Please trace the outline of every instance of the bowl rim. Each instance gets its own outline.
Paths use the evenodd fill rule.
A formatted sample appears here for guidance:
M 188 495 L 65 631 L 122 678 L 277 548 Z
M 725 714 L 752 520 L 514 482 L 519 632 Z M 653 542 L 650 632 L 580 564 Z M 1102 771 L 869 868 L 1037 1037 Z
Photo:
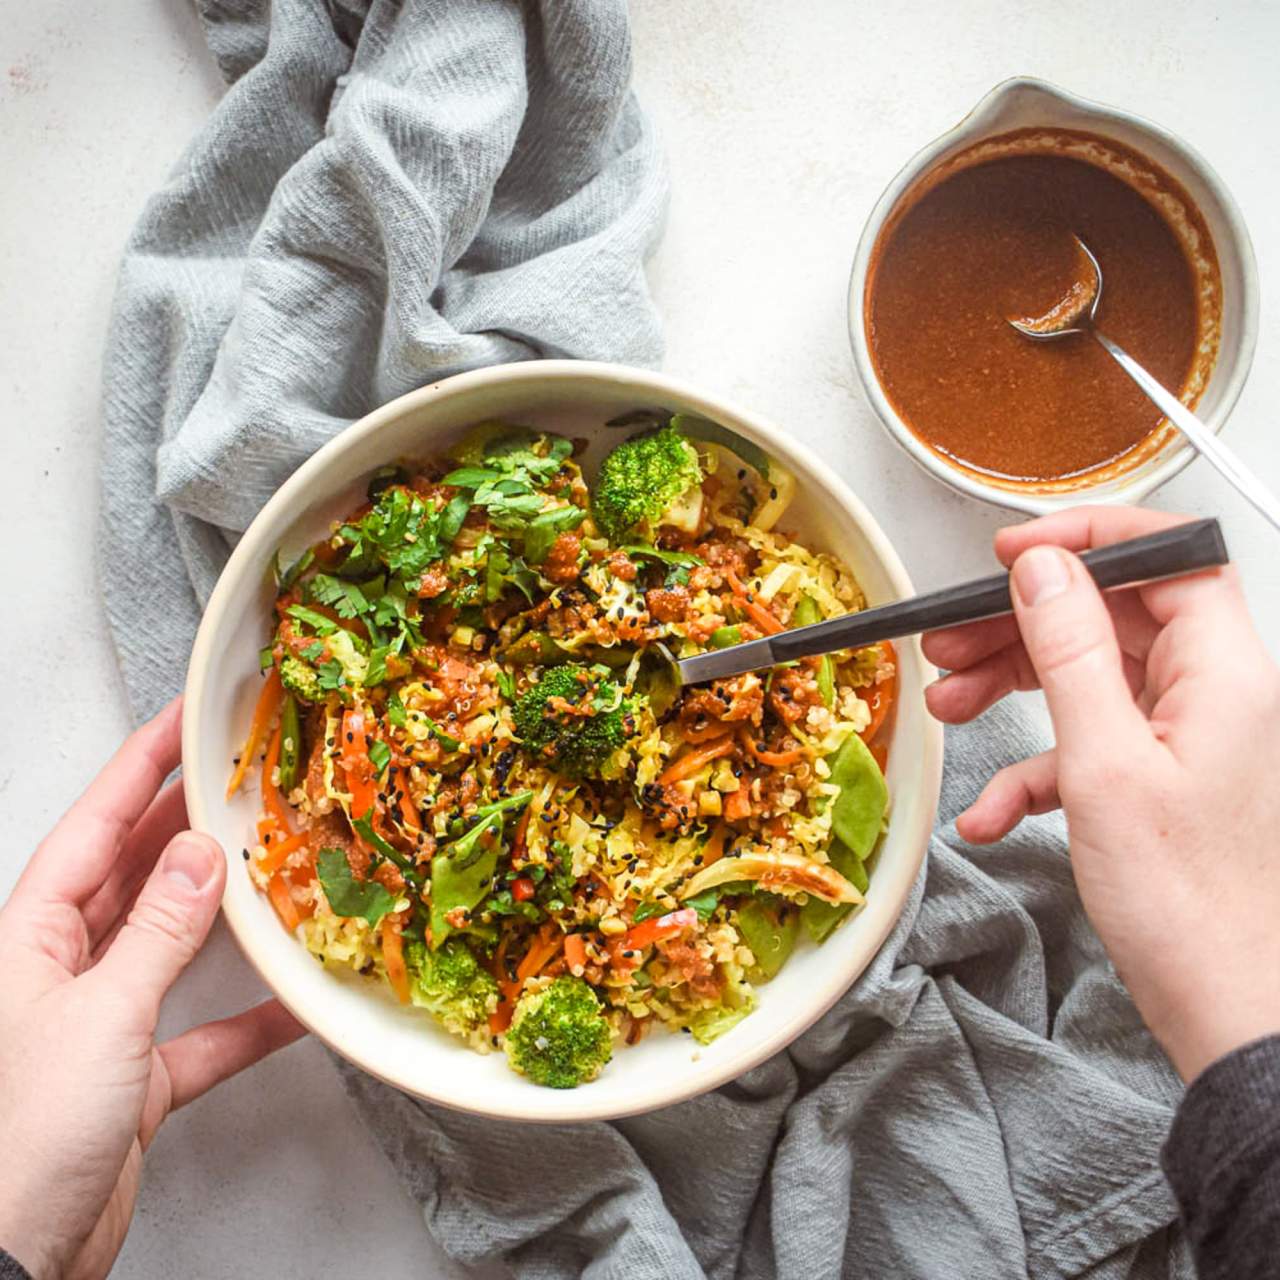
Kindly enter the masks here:
M 961 138 L 982 132 L 986 118 L 995 114 L 1006 98 L 1027 90 L 1105 122 L 1118 122 L 1149 135 L 1180 158 L 1201 179 L 1220 206 L 1226 231 L 1239 257 L 1242 281 L 1242 321 L 1233 367 L 1222 383 L 1219 402 L 1212 416 L 1202 419 L 1212 432 L 1220 433 L 1236 404 L 1251 371 L 1259 329 L 1259 282 L 1252 240 L 1234 197 L 1208 161 L 1192 146 L 1157 122 L 1125 109 L 1080 96 L 1038 77 L 1014 76 L 995 84 L 956 125 L 943 132 L 912 155 L 885 187 L 863 226 L 851 268 L 847 299 L 847 320 L 854 363 L 864 392 L 882 426 L 919 466 L 954 490 L 982 501 L 1035 515 L 1048 514 L 1080 503 L 1137 504 L 1177 475 L 1199 455 L 1177 431 L 1156 455 L 1154 464 L 1128 479 L 1122 478 L 1108 485 L 1045 493 L 1023 492 L 984 482 L 979 476 L 952 466 L 920 440 L 892 406 L 875 373 L 866 332 L 863 298 L 872 251 L 885 223 L 907 188 Z
M 234 548 L 210 596 L 193 647 L 186 683 L 182 731 L 184 789 L 193 829 L 211 831 L 202 796 L 194 781 L 216 763 L 206 761 L 200 733 L 213 646 L 248 581 L 256 581 L 274 549 L 265 543 L 277 516 L 294 509 L 335 459 L 391 421 L 455 395 L 464 395 L 486 385 L 516 385 L 563 378 L 589 384 L 629 384 L 644 393 L 669 397 L 717 419 L 744 425 L 750 434 L 821 477 L 858 528 L 897 595 L 912 594 L 912 583 L 897 553 L 873 517 L 836 472 L 807 447 L 755 415 L 663 374 L 600 362 L 549 360 L 494 366 L 459 374 L 400 396 L 353 423 L 304 462 L 267 501 Z M 305 996 L 272 968 L 257 943 L 258 923 L 242 916 L 227 887 L 221 907 L 241 951 L 269 989 L 327 1047 L 368 1074 L 408 1094 L 461 1112 L 533 1123 L 555 1123 L 616 1118 L 664 1108 L 723 1086 L 781 1050 L 825 1014 L 870 966 L 904 911 L 926 853 L 940 798 L 943 745 L 942 726 L 922 711 L 921 791 L 910 838 L 914 851 L 886 879 L 879 911 L 860 948 L 839 970 L 830 965 L 813 988 L 813 998 L 780 1019 L 774 1032 L 754 1046 L 729 1056 L 713 1070 L 690 1071 L 687 1084 L 669 1080 L 665 1072 L 652 1073 L 656 1082 L 638 1089 L 626 1105 L 593 1100 L 591 1090 L 539 1091 L 540 1107 L 485 1106 L 451 1096 L 448 1089 L 434 1093 L 385 1070 L 362 1045 L 341 1044 L 315 1028 Z M 925 684 L 934 673 L 915 643 L 915 657 Z

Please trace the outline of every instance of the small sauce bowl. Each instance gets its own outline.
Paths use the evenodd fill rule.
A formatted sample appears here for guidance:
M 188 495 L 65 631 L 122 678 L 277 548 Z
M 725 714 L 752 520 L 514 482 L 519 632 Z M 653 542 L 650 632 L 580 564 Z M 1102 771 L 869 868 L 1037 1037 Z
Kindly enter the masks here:
M 910 203 L 942 165 L 990 140 L 1016 131 L 1077 132 L 1109 140 L 1151 162 L 1184 189 L 1213 241 L 1221 281 L 1221 305 L 1216 357 L 1196 401 L 1197 413 L 1214 432 L 1220 430 L 1242 390 L 1252 362 L 1258 327 L 1258 279 L 1251 241 L 1238 208 L 1219 177 L 1195 151 L 1157 125 L 1125 112 L 1081 99 L 1041 80 L 1018 77 L 999 84 L 954 128 L 921 150 L 895 177 L 877 203 L 862 233 L 853 267 L 848 304 L 853 355 L 866 395 L 889 433 L 927 472 L 970 497 L 1040 515 L 1083 501 L 1136 504 L 1179 472 L 1196 454 L 1168 423 L 1158 428 L 1141 447 L 1110 465 L 1058 480 L 1025 481 L 990 475 L 966 467 L 925 445 L 893 406 L 877 375 L 867 324 L 867 292 L 877 245 L 899 209 Z

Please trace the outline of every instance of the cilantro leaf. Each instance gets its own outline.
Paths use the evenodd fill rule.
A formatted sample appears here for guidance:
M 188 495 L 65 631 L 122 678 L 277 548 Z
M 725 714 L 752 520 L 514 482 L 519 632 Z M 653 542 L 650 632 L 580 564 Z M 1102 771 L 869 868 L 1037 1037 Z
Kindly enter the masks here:
M 290 605 L 286 611 L 289 616 L 311 628 L 318 636 L 324 637 L 334 634 L 338 629 L 337 625 L 329 618 L 301 605 Z
M 327 691 L 336 691 L 342 688 L 344 681 L 344 672 L 341 664 L 335 658 L 318 666 L 317 671 L 320 689 Z
M 404 727 L 407 723 L 407 713 L 398 692 L 392 692 L 388 699 L 386 708 L 387 718 L 390 724 L 396 727 Z
M 319 850 L 317 861 L 317 873 L 326 897 L 333 911 L 339 916 L 363 918 L 375 927 L 395 906 L 396 898 L 378 882 L 370 880 L 357 880 L 352 873 L 344 850 L 330 847 Z
M 363 592 L 356 583 L 339 579 L 325 573 L 317 573 L 307 583 L 307 597 L 310 601 L 332 607 L 343 618 L 354 619 L 369 611 L 370 605 Z
M 531 520 L 524 531 L 524 542 L 525 556 L 528 562 L 535 565 L 542 563 L 560 534 L 578 528 L 586 516 L 586 511 L 576 506 L 569 506 L 539 513 Z
M 701 566 L 705 563 L 703 559 L 691 553 L 661 549 L 650 545 L 637 544 L 621 547 L 623 551 L 632 558 L 651 558 L 670 566 L 693 567 Z

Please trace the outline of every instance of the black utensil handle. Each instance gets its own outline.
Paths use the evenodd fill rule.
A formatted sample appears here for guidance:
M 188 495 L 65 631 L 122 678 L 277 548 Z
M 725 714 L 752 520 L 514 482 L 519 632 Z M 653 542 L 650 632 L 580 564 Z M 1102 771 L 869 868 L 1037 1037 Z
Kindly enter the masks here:
M 1002 573 L 783 633 L 770 638 L 775 662 L 832 652 L 1010 613 L 1013 607 L 1008 573 Z M 1080 557 L 1100 589 L 1109 589 L 1188 573 L 1228 563 L 1229 557 L 1218 520 L 1211 518 L 1178 525 L 1152 534 L 1087 551 Z

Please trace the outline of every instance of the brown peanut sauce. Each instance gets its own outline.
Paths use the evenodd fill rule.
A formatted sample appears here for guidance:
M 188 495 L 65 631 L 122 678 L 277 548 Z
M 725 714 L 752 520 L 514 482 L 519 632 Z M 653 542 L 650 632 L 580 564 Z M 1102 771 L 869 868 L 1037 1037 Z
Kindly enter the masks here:
M 1062 131 L 1026 130 L 988 140 L 925 175 L 906 195 L 884 225 L 874 249 L 864 299 L 869 344 L 876 373 L 891 404 L 921 442 L 956 465 L 1011 487 L 1069 488 L 1104 468 L 1123 470 L 1147 457 L 1164 438 L 1163 416 L 1089 335 L 1071 335 L 1040 344 L 1016 333 L 1006 319 L 1051 313 L 1080 277 L 1077 235 L 1097 256 L 1105 280 L 1096 325 L 1191 404 L 1203 388 L 1216 355 L 1221 313 L 1221 282 L 1211 237 L 1187 194 L 1155 164 L 1107 139 Z

